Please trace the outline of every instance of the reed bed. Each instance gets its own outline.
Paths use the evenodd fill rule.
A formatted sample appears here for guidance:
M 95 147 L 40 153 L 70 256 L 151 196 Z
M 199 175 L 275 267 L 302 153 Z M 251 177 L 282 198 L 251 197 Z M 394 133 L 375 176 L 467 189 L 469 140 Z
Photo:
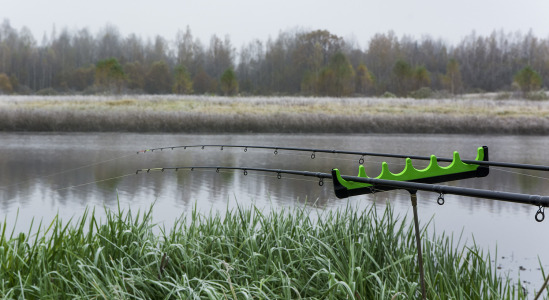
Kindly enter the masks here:
M 49 224 L 42 224 L 26 233 L 10 233 L 5 222 L 0 229 L 0 298 L 5 299 L 72 299 L 77 298 L 110 299 L 420 299 L 419 278 L 412 222 L 394 215 L 390 206 L 381 214 L 373 206 L 363 211 L 350 207 L 333 211 L 319 211 L 311 214 L 311 208 L 283 208 L 266 212 L 255 207 L 233 209 L 221 213 L 199 214 L 196 209 L 184 215 L 169 228 L 155 223 L 151 218 L 152 206 L 148 211 L 134 213 L 130 210 L 106 210 L 104 220 L 97 217 L 94 211 L 87 210 L 78 221 L 65 223 L 56 218 Z M 498 273 L 491 261 L 491 256 L 474 247 L 461 246 L 448 236 L 428 237 L 423 229 L 423 241 L 428 299 L 526 299 L 520 281 L 516 283 Z
M 0 131 L 76 131 L 80 132 L 101 131 L 210 133 L 244 133 L 248 132 L 277 133 L 449 133 L 484 134 L 522 134 L 541 135 L 549 133 L 549 101 L 469 99 L 422 99 L 338 98 L 269 97 L 221 97 L 164 95 L 160 96 L 54 96 L 50 97 L 24 96 L 0 96 Z

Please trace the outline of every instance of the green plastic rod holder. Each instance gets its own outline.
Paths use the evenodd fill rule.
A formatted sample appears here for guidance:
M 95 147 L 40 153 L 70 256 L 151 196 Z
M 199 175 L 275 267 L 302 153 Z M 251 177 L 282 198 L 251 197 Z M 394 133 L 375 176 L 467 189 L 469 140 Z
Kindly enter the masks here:
M 489 166 L 474 164 L 467 164 L 462 162 L 458 152 L 454 151 L 453 156 L 453 160 L 450 165 L 443 167 L 439 166 L 437 159 L 435 155 L 431 155 L 429 165 L 424 169 L 419 170 L 414 167 L 410 158 L 406 158 L 406 163 L 403 171 L 396 174 L 390 171 L 386 162 L 382 162 L 382 170 L 380 174 L 376 179 L 413 182 L 433 184 L 438 183 L 457 180 L 479 177 L 486 177 L 489 173 Z M 345 198 L 358 195 L 376 193 L 376 192 L 392 190 L 398 188 L 389 187 L 385 186 L 375 187 L 371 184 L 344 180 L 341 176 L 339 169 L 332 169 L 332 176 L 335 194 L 339 198 Z M 488 161 L 488 147 L 484 146 L 477 149 L 477 154 L 476 161 Z M 359 169 L 358 177 L 369 178 L 366 174 L 364 166 L 360 164 Z

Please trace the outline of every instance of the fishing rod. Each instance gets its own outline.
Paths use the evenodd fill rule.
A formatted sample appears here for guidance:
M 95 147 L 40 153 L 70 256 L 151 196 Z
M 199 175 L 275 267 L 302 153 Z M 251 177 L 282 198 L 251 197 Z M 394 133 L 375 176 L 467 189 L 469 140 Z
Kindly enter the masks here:
M 430 163 L 427 168 L 420 170 L 414 168 L 410 157 L 398 155 L 398 157 L 406 158 L 406 166 L 402 172 L 395 174 L 389 171 L 385 161 L 382 165 L 382 173 L 376 178 L 370 178 L 366 174 L 361 159 L 358 176 L 351 176 L 341 175 L 338 169 L 332 169 L 331 173 L 262 168 L 213 166 L 196 166 L 137 169 L 136 174 L 144 172 L 172 170 L 176 171 L 180 170 L 213 169 L 218 173 L 222 170 L 242 170 L 244 176 L 248 175 L 248 171 L 256 171 L 277 173 L 277 178 L 281 180 L 282 174 L 288 174 L 319 178 L 318 185 L 323 186 L 326 178 L 332 178 L 335 193 L 338 198 L 345 198 L 350 196 L 385 191 L 393 189 L 403 189 L 408 191 L 410 195 L 414 217 L 415 236 L 417 247 L 417 254 L 420 277 L 421 295 L 424 300 L 426 293 L 421 245 L 421 235 L 419 227 L 417 208 L 417 190 L 439 193 L 437 201 L 439 205 L 444 205 L 444 194 L 451 194 L 470 197 L 475 197 L 515 203 L 536 205 L 538 209 L 534 217 L 537 222 L 541 222 L 545 219 L 544 209 L 549 206 L 549 196 L 544 196 L 514 193 L 470 188 L 455 187 L 436 184 L 435 183 L 468 178 L 488 176 L 489 170 L 489 165 L 480 166 L 488 160 L 488 147 L 478 147 L 477 159 L 473 161 L 461 161 L 458 153 L 454 152 L 454 159 L 446 159 L 452 163 L 447 167 L 440 167 L 437 162 L 442 160 L 433 155 L 429 157 Z M 194 147 L 219 146 L 221 150 L 228 145 L 195 145 Z M 286 149 L 301 151 L 312 151 L 313 149 L 291 148 L 286 147 Z M 275 149 L 275 156 L 279 148 L 255 146 L 257 148 Z M 250 146 L 233 146 L 228 147 L 244 147 L 245 153 Z M 317 153 L 325 150 L 314 149 Z M 313 151 L 310 158 L 315 159 Z M 538 294 L 538 297 L 544 289 L 543 287 Z M 548 278 L 543 285 L 547 285 Z M 336 153 L 335 149 L 330 153 Z M 167 148 L 156 148 L 162 150 Z M 189 146 L 180 146 L 185 148 Z
M 468 188 L 447 186 L 443 185 L 404 181 L 388 180 L 356 176 L 338 175 L 345 180 L 357 182 L 371 184 L 371 193 L 385 191 L 389 188 L 394 189 L 404 189 L 414 193 L 418 190 L 432 192 L 440 194 L 438 203 L 442 205 L 440 198 L 445 194 L 450 194 L 462 196 L 482 198 L 501 201 L 534 205 L 539 207 L 535 217 L 536 221 L 541 222 L 544 220 L 544 208 L 549 206 L 549 196 L 533 195 Z M 241 170 L 245 176 L 248 175 L 248 171 L 256 171 L 272 173 L 276 173 L 279 180 L 283 174 L 287 174 L 319 178 L 319 185 L 324 186 L 324 179 L 334 179 L 336 176 L 336 168 L 329 173 L 279 169 L 240 167 L 212 166 L 184 166 L 182 167 L 170 167 L 158 168 L 138 169 L 135 174 L 144 173 L 149 173 L 152 171 L 158 171 L 163 172 L 167 170 L 188 170 L 192 171 L 202 169 L 214 169 L 218 173 L 222 170 Z
M 359 164 L 363 164 L 365 155 L 366 156 L 396 158 L 409 158 L 419 160 L 429 160 L 432 158 L 428 156 L 406 155 L 385 153 L 363 152 L 357 151 L 335 150 L 310 148 L 288 147 L 263 146 L 245 145 L 208 144 L 203 145 L 188 145 L 174 146 L 155 148 L 137 151 L 137 154 L 142 153 L 167 150 L 168 149 L 172 150 L 176 149 L 199 148 L 203 150 L 207 147 L 216 147 L 222 150 L 225 148 L 243 148 L 245 153 L 249 149 L 263 149 L 274 150 L 274 154 L 277 155 L 279 150 L 306 152 L 311 152 L 311 159 L 315 158 L 317 153 L 326 153 L 352 155 L 360 155 Z M 538 165 L 490 161 L 462 160 L 464 163 L 498 167 L 543 171 L 549 171 L 549 166 Z M 437 157 L 437 161 L 446 162 L 452 162 L 454 158 L 449 158 Z

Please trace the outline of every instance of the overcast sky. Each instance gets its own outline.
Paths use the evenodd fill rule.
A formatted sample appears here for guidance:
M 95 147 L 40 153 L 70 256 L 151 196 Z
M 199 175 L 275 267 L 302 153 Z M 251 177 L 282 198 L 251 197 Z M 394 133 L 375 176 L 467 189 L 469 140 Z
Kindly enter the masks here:
M 206 45 L 213 33 L 222 38 L 229 35 L 234 46 L 238 48 L 254 39 L 265 41 L 270 37 L 276 38 L 279 32 L 296 28 L 309 29 L 325 29 L 346 39 L 354 38 L 362 48 L 367 47 L 369 41 L 374 34 L 393 30 L 398 37 L 409 35 L 417 39 L 427 35 L 455 45 L 474 30 L 478 35 L 489 35 L 492 31 L 502 29 L 510 34 L 519 31 L 525 34 L 531 29 L 535 35 L 541 38 L 549 38 L 549 0 L 463 0 L 459 1 L 433 0 L 240 0 L 147 0 L 98 0 L 88 1 L 66 0 L 0 0 L 0 21 L 8 19 L 12 27 L 20 30 L 24 25 L 31 30 L 36 40 L 40 42 L 44 33 L 50 34 L 54 25 L 58 33 L 64 28 L 71 30 L 88 28 L 94 35 L 108 24 L 116 26 L 124 37 L 132 32 L 144 38 L 160 35 L 170 41 L 174 41 L 177 31 L 190 27 L 192 33 Z

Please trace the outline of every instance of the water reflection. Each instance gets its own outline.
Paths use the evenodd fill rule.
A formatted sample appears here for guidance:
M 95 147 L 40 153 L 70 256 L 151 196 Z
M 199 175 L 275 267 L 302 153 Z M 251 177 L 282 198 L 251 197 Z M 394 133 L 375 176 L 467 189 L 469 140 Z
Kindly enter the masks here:
M 427 135 L 423 136 L 394 135 L 384 136 L 343 136 L 321 135 L 311 136 L 267 135 L 155 135 L 119 134 L 2 134 L 3 143 L 0 147 L 0 204 L 4 212 L 42 200 L 63 207 L 73 204 L 99 203 L 116 201 L 115 192 L 123 193 L 139 203 L 149 202 L 159 198 L 169 198 L 177 194 L 172 201 L 181 205 L 187 205 L 198 200 L 214 203 L 227 201 L 227 197 L 241 196 L 240 201 L 264 199 L 281 203 L 314 199 L 319 206 L 328 207 L 338 201 L 333 197 L 329 183 L 320 189 L 317 179 L 285 175 L 280 181 L 272 174 L 250 172 L 250 176 L 244 177 L 240 171 L 221 171 L 218 175 L 212 170 L 201 170 L 143 174 L 128 176 L 141 168 L 168 167 L 202 165 L 241 166 L 288 169 L 328 172 L 336 166 L 345 174 L 357 175 L 359 157 L 335 154 L 317 153 L 315 159 L 310 159 L 310 154 L 279 150 L 277 156 L 270 150 L 250 149 L 246 152 L 237 148 L 180 149 L 151 152 L 132 155 L 135 151 L 150 147 L 185 144 L 225 143 L 232 144 L 275 145 L 379 152 L 408 153 L 412 155 L 425 155 L 432 154 L 449 157 L 453 150 L 459 150 L 463 159 L 473 159 L 476 155 L 475 148 L 480 145 L 489 145 L 491 159 L 496 160 L 543 164 L 546 142 L 543 138 L 509 136 L 495 137 Z M 458 186 L 533 194 L 548 194 L 547 176 L 534 171 L 521 171 L 492 168 L 488 178 L 464 180 L 447 184 Z M 507 203 L 481 199 L 466 199 L 460 209 L 471 213 L 480 208 L 487 212 L 500 214 L 511 206 Z M 380 173 L 382 161 L 387 161 L 392 172 L 400 172 L 404 166 L 403 160 L 367 157 L 364 163 L 368 174 L 373 177 Z M 421 169 L 429 163 L 424 161 L 414 161 L 414 166 Z M 369 201 L 387 196 L 371 196 Z M 391 201 L 400 201 L 398 196 Z
M 456 149 L 463 159 L 475 159 L 477 146 L 489 145 L 491 160 L 548 165 L 545 150 L 549 145 L 546 137 L 441 135 L 190 135 L 104 133 L 100 134 L 20 134 L 2 133 L 0 147 L 0 208 L 10 224 L 19 209 L 19 220 L 15 227 L 26 231 L 32 217 L 49 221 L 56 214 L 65 219 L 81 215 L 86 206 L 101 206 L 116 207 L 118 196 L 121 207 L 144 208 L 155 202 L 154 220 L 171 222 L 195 205 L 204 212 L 253 203 L 259 207 L 272 208 L 305 204 L 325 209 L 334 209 L 346 206 L 349 202 L 361 208 L 375 202 L 381 210 L 389 200 L 399 215 L 410 213 L 409 196 L 406 192 L 394 191 L 372 195 L 354 197 L 348 200 L 337 199 L 329 182 L 320 187 L 316 178 L 307 178 L 285 175 L 280 180 L 273 174 L 250 171 L 246 177 L 241 171 L 221 171 L 209 170 L 153 172 L 135 175 L 135 170 L 145 168 L 211 165 L 290 169 L 326 172 L 337 166 L 343 174 L 357 175 L 359 156 L 316 153 L 315 159 L 311 159 L 310 154 L 279 150 L 276 156 L 272 150 L 217 148 L 168 150 L 137 154 L 136 151 L 151 148 L 189 144 L 240 144 L 299 147 L 423 155 L 434 154 L 441 157 L 450 157 Z M 506 257 L 516 257 L 516 262 L 531 270 L 532 276 L 539 279 L 537 256 L 546 264 L 549 259 L 549 241 L 539 237 L 546 236 L 549 222 L 537 223 L 533 220 L 537 207 L 490 200 L 446 195 L 446 204 L 440 207 L 436 202 L 438 194 L 419 192 L 419 211 L 422 222 L 432 221 L 430 228 L 458 235 L 463 231 L 467 239 L 474 233 L 476 243 L 488 250 L 494 250 Z M 542 172 L 509 170 L 492 168 L 487 178 L 462 180 L 448 185 L 531 194 L 549 195 L 548 175 Z M 382 161 L 387 161 L 392 172 L 400 172 L 404 166 L 403 160 L 365 157 L 366 172 L 372 177 L 379 175 Z M 413 161 L 417 168 L 427 167 L 428 161 Z M 518 272 L 518 265 L 508 271 Z M 528 277 L 523 271 L 521 278 Z

